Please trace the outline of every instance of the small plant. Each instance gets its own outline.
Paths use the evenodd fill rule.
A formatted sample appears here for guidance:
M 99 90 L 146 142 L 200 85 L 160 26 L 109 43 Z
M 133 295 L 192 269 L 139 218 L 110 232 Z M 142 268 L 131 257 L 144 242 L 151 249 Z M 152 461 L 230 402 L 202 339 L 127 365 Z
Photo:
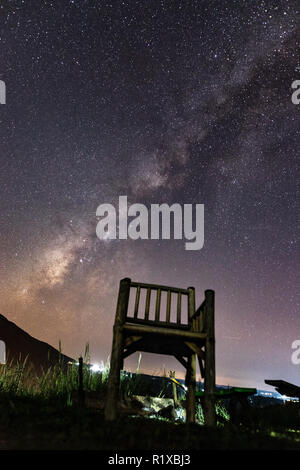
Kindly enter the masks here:
M 0 366 L 0 394 L 9 394 L 10 396 L 39 398 L 45 400 L 58 400 L 70 406 L 74 403 L 72 396 L 78 392 L 78 366 L 76 363 L 64 364 L 62 358 L 62 353 L 61 342 L 59 342 L 59 356 L 57 364 L 42 370 L 38 375 L 30 365 L 30 359 L 28 356 L 22 361 L 20 357 L 18 363 L 9 362 Z M 89 345 L 87 343 L 85 351 L 83 370 L 83 387 L 86 392 L 97 392 L 102 393 L 106 390 L 106 386 L 109 368 L 109 364 L 101 364 L 100 371 L 102 372 L 96 373 L 91 370 L 90 365 Z
M 224 425 L 224 423 L 230 420 L 230 416 L 227 410 L 221 403 L 217 402 L 215 406 L 217 418 L 217 425 L 220 426 Z M 204 417 L 203 410 L 202 406 L 200 402 L 197 402 L 196 407 L 196 419 L 198 423 L 199 424 L 204 425 Z

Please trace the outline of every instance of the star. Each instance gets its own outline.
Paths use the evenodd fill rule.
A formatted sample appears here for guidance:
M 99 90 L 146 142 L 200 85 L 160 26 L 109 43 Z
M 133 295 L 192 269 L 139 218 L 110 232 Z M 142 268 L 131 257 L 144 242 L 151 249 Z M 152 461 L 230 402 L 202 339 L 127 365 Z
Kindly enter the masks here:
M 1 5 L 0 80 L 6 84 L 6 104 L 0 104 L 0 312 L 18 323 L 34 336 L 55 346 L 61 338 L 68 355 L 78 357 L 80 344 L 90 342 L 93 362 L 100 363 L 110 353 L 119 280 L 125 276 L 137 281 L 182 287 L 195 286 L 198 304 L 203 298 L 205 288 L 216 291 L 217 375 L 227 383 L 234 377 L 244 385 L 264 387 L 262 380 L 276 365 L 292 381 L 298 381 L 299 369 L 290 362 L 290 347 L 299 332 L 299 316 L 296 311 L 297 276 L 297 180 L 299 109 L 291 100 L 291 83 L 299 78 L 300 67 L 297 52 L 297 2 L 293 0 L 254 2 L 223 1 L 215 2 L 149 2 L 145 1 L 115 2 L 43 1 L 43 8 L 38 8 L 31 2 L 12 0 Z M 129 204 L 204 204 L 204 247 L 197 253 L 187 252 L 181 240 L 122 240 L 98 240 L 96 209 L 101 203 L 116 206 L 120 195 L 127 195 Z M 145 359 L 145 372 L 161 368 L 161 359 Z M 135 367 L 129 358 L 126 366 Z

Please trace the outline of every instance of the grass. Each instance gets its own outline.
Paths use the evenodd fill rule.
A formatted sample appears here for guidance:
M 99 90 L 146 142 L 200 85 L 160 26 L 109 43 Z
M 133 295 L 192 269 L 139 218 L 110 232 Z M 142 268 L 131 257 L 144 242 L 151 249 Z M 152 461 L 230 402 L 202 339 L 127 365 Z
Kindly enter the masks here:
M 260 429 L 247 430 L 240 426 L 228 425 L 224 427 L 211 430 L 198 425 L 173 424 L 167 421 L 159 421 L 150 419 L 121 416 L 116 422 L 110 423 L 104 422 L 103 412 L 90 409 L 80 409 L 76 407 L 62 407 L 58 404 L 44 403 L 39 400 L 28 400 L 20 399 L 4 403 L 6 411 L 2 413 L 2 403 L 0 403 L 1 410 L 0 421 L 0 445 L 2 449 L 80 449 L 123 450 L 185 450 L 220 449 L 300 449 L 300 444 L 283 434 L 273 434 Z
M 42 371 L 38 376 L 30 365 L 27 357 L 23 362 L 18 362 L 15 364 L 11 362 L 0 366 L 0 394 L 26 398 L 38 398 L 43 400 L 54 399 L 58 400 L 68 405 L 72 405 L 71 397 L 78 389 L 78 364 L 70 364 L 66 367 L 61 360 L 54 366 Z M 100 364 L 101 368 L 101 373 L 92 372 L 89 366 L 90 362 L 88 344 L 85 351 L 83 369 L 83 387 L 86 392 L 97 392 L 101 394 L 105 393 L 107 380 L 109 371 L 109 364 Z
M 298 404 L 293 403 L 265 408 L 252 407 L 247 413 L 242 414 L 234 424 L 230 422 L 228 413 L 221 403 L 217 403 L 218 427 L 213 430 L 197 425 L 189 425 L 173 423 L 167 419 L 151 419 L 123 415 L 114 423 L 104 422 L 103 409 L 80 407 L 78 403 L 78 368 L 75 364 L 64 368 L 61 363 L 43 372 L 40 376 L 36 376 L 26 361 L 22 363 L 2 365 L 0 369 L 0 449 L 86 449 L 121 450 L 135 449 L 156 450 L 239 449 L 300 449 L 300 409 Z M 87 348 L 83 370 L 83 385 L 86 398 L 95 397 L 104 401 L 109 369 L 108 364 L 102 364 L 102 373 L 93 373 L 87 365 L 89 361 Z M 135 375 L 121 374 L 121 389 L 123 394 L 130 395 L 140 394 L 143 387 L 138 368 Z M 202 407 L 198 404 L 197 411 L 198 422 L 203 423 Z

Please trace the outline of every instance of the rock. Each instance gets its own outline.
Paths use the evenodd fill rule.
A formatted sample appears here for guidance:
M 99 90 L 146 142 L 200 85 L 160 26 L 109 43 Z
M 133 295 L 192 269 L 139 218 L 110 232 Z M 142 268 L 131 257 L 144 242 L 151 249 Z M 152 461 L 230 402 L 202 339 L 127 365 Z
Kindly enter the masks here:
M 126 406 L 124 401 L 122 405 L 132 410 L 139 411 L 139 415 L 142 411 L 145 415 L 152 416 L 159 416 L 174 421 L 185 421 L 185 408 L 179 403 L 175 408 L 173 399 L 169 398 L 148 397 L 144 396 L 137 396 L 127 397 L 126 400 Z

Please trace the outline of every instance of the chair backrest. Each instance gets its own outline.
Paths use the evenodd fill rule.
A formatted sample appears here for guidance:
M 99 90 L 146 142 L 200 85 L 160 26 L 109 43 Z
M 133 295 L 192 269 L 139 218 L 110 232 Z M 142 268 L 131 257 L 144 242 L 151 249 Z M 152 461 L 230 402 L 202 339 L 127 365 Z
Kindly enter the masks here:
M 192 287 L 185 289 L 174 287 L 136 282 L 130 281 L 130 291 L 128 304 L 125 319 L 126 322 L 149 324 L 159 326 L 188 329 L 190 327 L 193 316 L 195 313 L 195 289 Z

